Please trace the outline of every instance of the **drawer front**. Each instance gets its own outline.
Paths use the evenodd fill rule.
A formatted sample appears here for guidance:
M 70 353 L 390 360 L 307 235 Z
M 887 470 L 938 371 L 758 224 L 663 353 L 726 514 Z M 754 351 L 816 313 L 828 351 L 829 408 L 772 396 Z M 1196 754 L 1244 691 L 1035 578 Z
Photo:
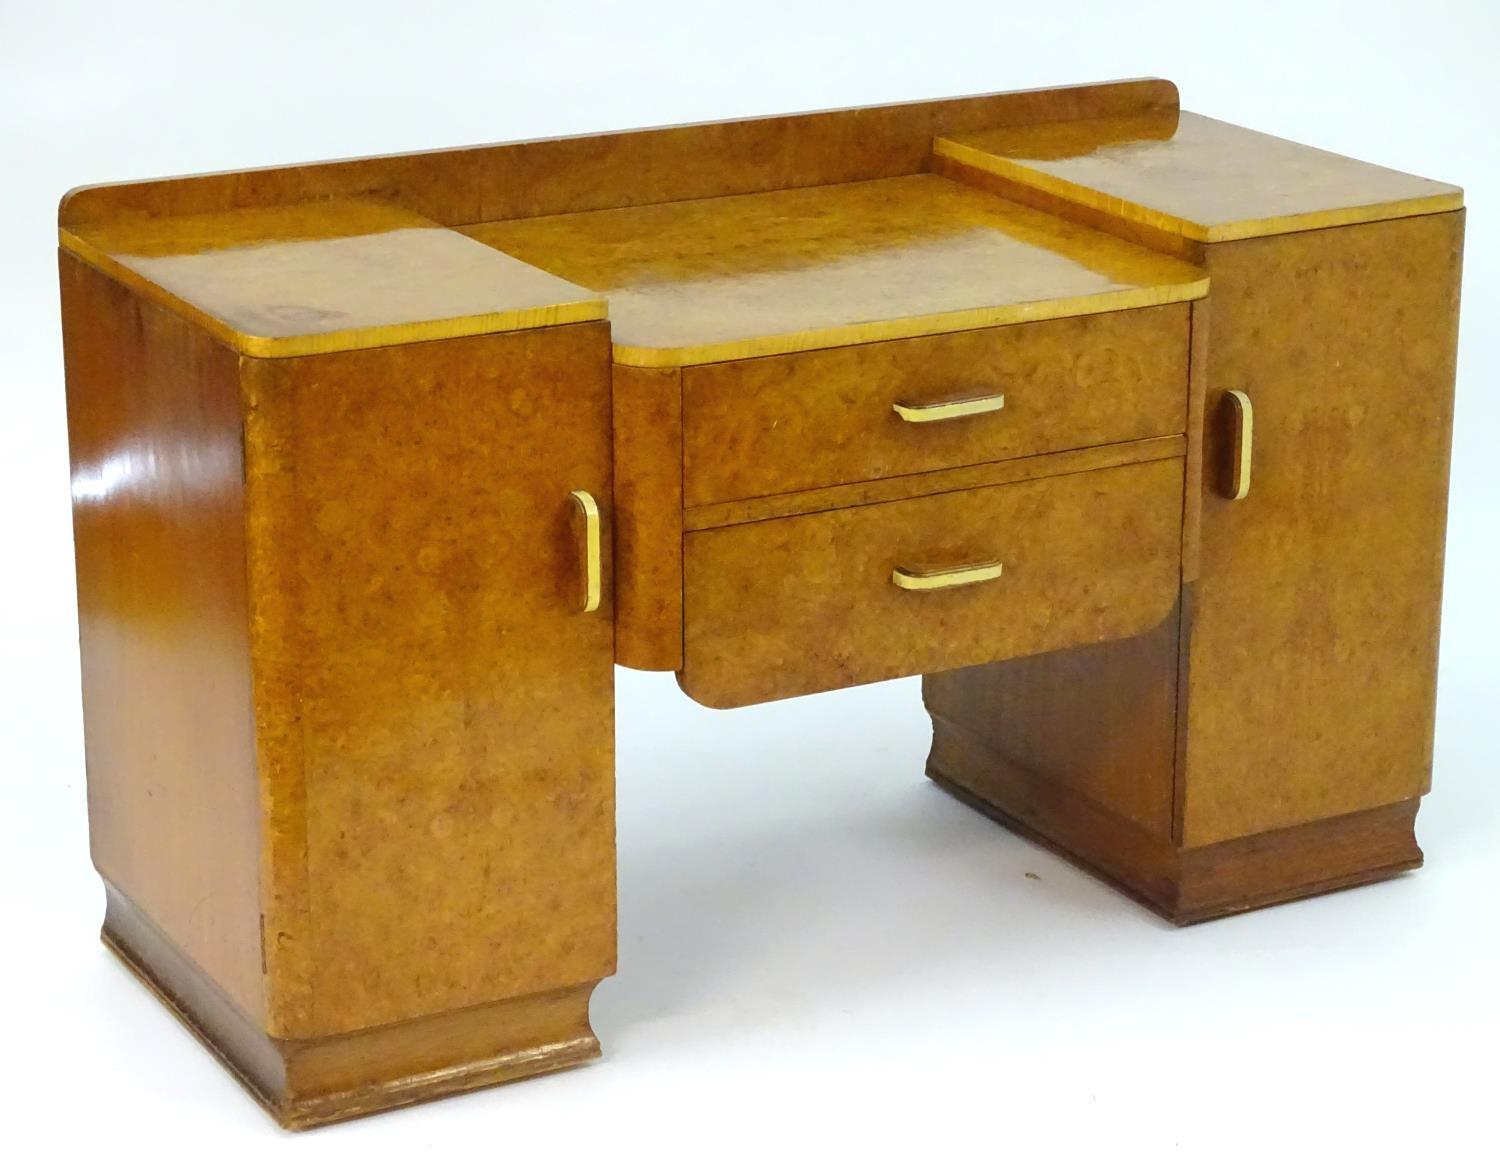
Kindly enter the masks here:
M 685 657 L 679 683 L 692 698 L 712 707 L 732 707 L 900 676 L 933 672 L 1145 633 L 1167 615 L 1178 597 L 1184 462 L 1172 459 L 692 532 L 685 539 Z M 933 586 L 957 579 L 929 572 L 985 564 L 989 575 L 999 563 L 998 576 L 949 587 Z M 915 577 L 917 589 L 907 589 L 892 580 L 898 569 Z
M 1189 305 L 1170 305 L 692 367 L 684 372 L 684 502 L 694 506 L 1185 432 L 1187 400 Z M 936 419 L 923 405 L 979 398 L 979 411 Z M 917 406 L 906 420 L 892 407 L 898 404 Z

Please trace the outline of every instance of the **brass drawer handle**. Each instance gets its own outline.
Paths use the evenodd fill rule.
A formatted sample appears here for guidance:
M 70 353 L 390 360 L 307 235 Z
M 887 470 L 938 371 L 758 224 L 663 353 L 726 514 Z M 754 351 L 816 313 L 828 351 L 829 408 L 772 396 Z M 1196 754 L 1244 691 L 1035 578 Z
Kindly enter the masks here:
M 894 403 L 892 409 L 905 421 L 916 423 L 927 423 L 992 413 L 1002 410 L 1005 405 L 1005 394 L 999 393 L 924 404 Z
M 1224 394 L 1232 415 L 1233 429 L 1233 444 L 1225 495 L 1231 500 L 1242 500 L 1247 496 L 1251 486 L 1254 436 L 1254 410 L 1249 396 L 1244 391 L 1230 390 Z
M 987 562 L 958 567 L 936 570 L 908 570 L 899 566 L 892 571 L 891 581 L 898 587 L 906 590 L 919 591 L 939 590 L 971 585 L 999 578 L 1003 572 L 1003 562 Z
M 573 490 L 569 495 L 581 512 L 584 520 L 584 546 L 585 574 L 582 598 L 582 611 L 589 614 L 600 607 L 602 582 L 601 518 L 598 506 L 592 495 L 587 490 Z

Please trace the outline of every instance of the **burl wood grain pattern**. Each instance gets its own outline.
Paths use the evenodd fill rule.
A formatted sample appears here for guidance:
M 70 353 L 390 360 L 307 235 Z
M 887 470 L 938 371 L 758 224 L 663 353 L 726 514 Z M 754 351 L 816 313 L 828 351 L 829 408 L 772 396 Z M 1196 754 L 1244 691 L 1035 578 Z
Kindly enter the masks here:
M 465 233 L 526 262 L 608 296 L 617 363 L 644 366 L 689 365 L 1190 300 L 1207 293 L 1201 269 L 933 174 L 466 226 Z
M 1225 244 L 1209 250 L 1215 302 L 1209 356 L 1211 433 L 1204 467 L 1202 557 L 1188 671 L 1184 843 L 1199 845 L 1406 800 L 1424 791 L 1431 762 L 1463 220 L 1461 212 Z M 1219 493 L 1224 461 L 1231 453 L 1217 398 L 1230 387 L 1248 392 L 1256 410 L 1254 481 L 1245 500 L 1230 503 Z
M 1084 119 L 988 129 L 938 137 L 933 152 L 1079 205 L 1199 242 L 1218 242 L 1455 210 L 1463 205 L 1459 188 L 1324 151 L 1191 113 L 1161 108 L 1123 117 Z
M 686 538 L 683 690 L 702 704 L 728 707 L 1136 634 L 1161 621 L 1176 599 L 1179 577 L 1182 466 L 1179 460 L 1161 461 L 689 533 Z M 892 583 L 892 570 L 946 568 L 1002 559 L 1003 577 L 960 589 L 925 592 L 902 590 Z
M 260 930 L 261 851 L 251 695 L 239 379 L 237 356 L 168 311 L 141 300 L 68 254 L 60 254 L 91 854 L 100 874 L 138 902 L 244 1014 L 259 1021 L 266 1013 Z
M 447 226 L 888 177 L 922 171 L 936 135 L 986 128 L 1081 118 L 1103 118 L 1178 107 L 1178 92 L 1172 81 L 1150 78 L 720 122 L 85 187 L 70 192 L 62 201 L 58 218 L 64 227 L 137 215 L 186 215 L 343 197 L 371 197 L 400 205 Z
M 602 298 L 402 209 L 378 203 L 342 200 L 171 218 L 136 218 L 61 231 L 62 245 L 139 292 L 181 312 L 229 346 L 252 356 L 284 357 L 603 319 L 606 313 Z
M 688 507 L 1179 433 L 1186 427 L 1189 306 L 1174 305 L 688 368 L 684 372 L 683 490 Z M 910 423 L 894 413 L 895 402 L 918 404 L 996 393 L 1005 394 L 1002 411 L 932 423 Z
M 680 369 L 646 369 L 617 365 L 613 368 L 613 408 L 616 600 L 615 650 L 617 663 L 642 670 L 678 670 L 682 659 L 683 401 Z
M 610 391 L 607 330 L 601 325 L 577 326 L 246 364 L 248 529 L 256 709 L 273 882 L 265 926 L 272 993 L 271 1034 L 285 1039 L 323 1036 L 598 980 L 614 969 L 613 633 L 607 574 L 601 610 L 580 613 L 581 540 L 569 491 L 587 488 L 607 510 L 610 493 Z

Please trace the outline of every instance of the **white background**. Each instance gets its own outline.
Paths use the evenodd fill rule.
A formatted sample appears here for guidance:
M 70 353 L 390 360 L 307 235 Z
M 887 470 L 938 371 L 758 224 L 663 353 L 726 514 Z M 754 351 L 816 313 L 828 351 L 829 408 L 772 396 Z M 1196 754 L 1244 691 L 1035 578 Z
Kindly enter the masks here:
M 1500 852 L 1496 689 L 1497 313 L 1500 18 L 1495 3 L 1152 2 L 958 3 L 951 0 L 479 5 L 286 2 L 0 3 L 0 717 L 4 789 L 0 804 L 0 1142 L 40 1138 L 13 1162 L 84 1149 L 176 1159 L 408 1159 L 425 1151 L 489 1160 L 953 1159 L 1320 1158 L 1494 1160 Z M 914 680 L 724 714 L 693 706 L 668 677 L 619 672 L 620 973 L 596 992 L 593 1016 L 606 1056 L 588 1068 L 297 1137 L 283 1134 L 96 942 L 103 898 L 87 854 L 54 233 L 56 198 L 77 183 L 921 98 L 1140 75 L 1173 77 L 1190 109 L 1465 186 L 1470 212 L 1434 791 L 1417 822 L 1427 869 L 1390 883 L 1180 931 L 946 798 L 920 776 L 928 735 Z

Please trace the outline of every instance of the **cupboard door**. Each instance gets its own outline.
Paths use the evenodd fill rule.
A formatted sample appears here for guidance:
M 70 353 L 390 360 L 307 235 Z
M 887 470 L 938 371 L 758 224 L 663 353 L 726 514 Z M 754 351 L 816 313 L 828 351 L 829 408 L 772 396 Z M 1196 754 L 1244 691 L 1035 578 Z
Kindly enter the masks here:
M 1220 244 L 1208 249 L 1213 305 L 1200 574 L 1190 631 L 1182 843 L 1200 845 L 1399 802 L 1425 791 L 1431 760 L 1462 227 L 1459 212 Z M 1253 408 L 1249 490 L 1241 500 L 1229 500 L 1234 441 L 1230 390 L 1243 392 Z
M 303 1037 L 329 1034 L 599 980 L 615 967 L 612 622 L 607 526 L 611 491 L 608 327 L 585 324 L 251 364 L 246 376 L 253 654 L 268 869 L 266 936 L 274 1035 Z M 595 609 L 586 611 L 591 540 L 598 553 Z M 593 530 L 574 491 L 586 491 L 602 524 Z

